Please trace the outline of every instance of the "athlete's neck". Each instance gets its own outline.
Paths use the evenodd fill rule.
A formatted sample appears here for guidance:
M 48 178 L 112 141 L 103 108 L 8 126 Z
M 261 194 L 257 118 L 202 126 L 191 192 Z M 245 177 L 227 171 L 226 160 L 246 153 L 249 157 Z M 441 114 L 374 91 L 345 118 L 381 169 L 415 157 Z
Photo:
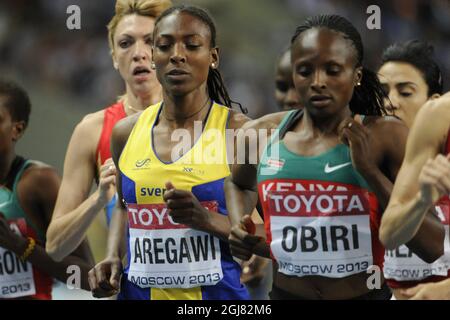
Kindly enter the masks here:
M 11 169 L 12 164 L 16 156 L 17 155 L 13 152 L 5 156 L 0 157 L 0 185 L 5 185 L 7 181 L 5 180 L 7 179 Z
M 303 122 L 304 126 L 315 132 L 319 135 L 335 135 L 339 134 L 338 131 L 339 126 L 343 120 L 352 116 L 350 109 L 347 107 L 340 112 L 335 114 L 328 117 L 319 117 L 315 116 L 308 112 L 306 108 L 304 113 Z
M 211 100 L 207 94 L 206 90 L 198 90 L 187 95 L 179 96 L 170 95 L 166 92 L 163 93 L 163 99 L 164 103 L 160 121 L 167 123 L 171 127 L 175 128 L 184 127 L 191 124 L 193 125 L 194 121 L 203 121 L 209 109 Z
M 145 110 L 149 106 L 155 104 L 160 101 L 162 96 L 160 87 L 156 88 L 150 92 L 146 92 L 145 94 L 136 94 L 131 91 L 131 89 L 127 88 L 127 92 L 123 100 L 124 105 L 126 114 L 129 115 Z

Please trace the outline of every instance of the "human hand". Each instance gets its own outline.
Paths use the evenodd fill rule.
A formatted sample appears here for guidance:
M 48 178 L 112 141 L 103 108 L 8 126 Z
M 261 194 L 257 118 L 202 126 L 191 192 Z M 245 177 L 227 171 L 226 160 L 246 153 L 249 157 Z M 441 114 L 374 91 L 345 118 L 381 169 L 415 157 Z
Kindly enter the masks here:
M 249 232 L 253 231 L 254 225 L 252 221 L 250 215 L 246 215 L 241 218 L 240 223 L 236 225 L 232 226 L 229 238 L 229 243 L 232 255 L 242 260 L 246 261 L 250 259 L 254 252 L 254 249 L 259 245 L 265 245 L 265 239 L 259 236 L 257 236 Z M 248 231 L 247 227 L 250 229 L 252 229 Z
M 257 256 L 258 255 L 254 255 L 247 261 L 243 261 L 241 265 L 242 270 L 241 277 L 241 282 L 251 287 L 255 287 L 259 285 L 259 284 L 266 275 L 265 271 L 266 267 L 269 262 L 269 260 L 265 258 Z
M 210 216 L 209 212 L 200 202 L 192 192 L 175 188 L 175 186 L 170 182 L 166 182 L 166 191 L 163 197 L 168 209 L 170 209 L 169 214 L 175 223 L 183 224 L 197 230 L 208 230 L 210 222 Z
M 450 284 L 449 280 L 443 280 L 439 282 L 433 282 L 421 284 L 411 288 L 405 289 L 400 290 L 400 293 L 410 300 L 450 300 Z
M 19 256 L 23 253 L 23 248 L 26 248 L 27 239 L 16 233 L 12 230 L 3 213 L 0 212 L 0 247 L 9 250 L 13 252 Z
M 443 196 L 450 194 L 450 155 L 444 156 L 439 154 L 433 159 L 429 159 L 422 168 L 419 176 L 420 194 L 422 201 L 430 205 L 434 204 L 437 201 Z
M 106 205 L 113 197 L 116 191 L 116 168 L 112 159 L 110 158 L 100 167 L 99 182 L 98 190 L 99 196 L 99 200 Z
M 107 258 L 96 265 L 89 271 L 88 275 L 88 279 L 91 290 L 93 297 L 98 298 L 110 297 L 116 294 L 120 291 L 120 279 L 123 269 L 121 260 L 117 257 L 111 257 Z
M 341 142 L 349 146 L 352 163 L 354 168 L 361 174 L 365 174 L 374 170 L 377 166 L 372 157 L 368 130 L 359 122 L 353 119 L 347 118 L 339 126 L 338 131 Z

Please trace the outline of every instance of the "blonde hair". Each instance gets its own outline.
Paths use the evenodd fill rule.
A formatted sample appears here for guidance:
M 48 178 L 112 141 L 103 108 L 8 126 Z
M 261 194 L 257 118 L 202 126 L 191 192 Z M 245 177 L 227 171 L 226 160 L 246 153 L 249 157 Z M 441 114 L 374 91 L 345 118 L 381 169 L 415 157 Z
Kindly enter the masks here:
M 108 40 L 111 52 L 113 52 L 114 48 L 114 35 L 118 24 L 123 17 L 127 15 L 134 14 L 150 17 L 156 19 L 163 11 L 172 6 L 171 0 L 117 0 L 115 7 L 115 15 L 107 25 L 108 33 Z

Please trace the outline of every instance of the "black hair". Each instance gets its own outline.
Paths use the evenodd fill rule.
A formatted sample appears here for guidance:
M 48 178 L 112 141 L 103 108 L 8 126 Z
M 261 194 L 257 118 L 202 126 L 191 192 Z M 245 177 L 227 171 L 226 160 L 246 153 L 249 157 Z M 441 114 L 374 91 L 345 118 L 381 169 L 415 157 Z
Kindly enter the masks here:
M 174 13 L 186 13 L 197 18 L 207 25 L 210 30 L 211 37 L 210 44 L 211 48 L 216 47 L 216 26 L 210 14 L 204 9 L 195 6 L 187 5 L 177 5 L 169 8 L 162 13 L 155 21 L 154 38 L 158 23 L 164 18 Z M 243 108 L 241 104 L 232 100 L 229 95 L 221 75 L 218 69 L 210 67 L 207 82 L 208 93 L 211 99 L 232 109 L 232 104 L 237 104 L 243 113 L 247 113 L 247 109 Z
M 6 98 L 4 105 L 9 112 L 13 121 L 24 121 L 26 129 L 29 121 L 29 117 L 31 110 L 31 104 L 28 95 L 23 88 L 22 88 L 17 84 L 11 81 L 0 79 L 0 97 Z
M 433 56 L 434 49 L 432 45 L 418 40 L 411 40 L 406 42 L 394 44 L 385 49 L 382 55 L 382 65 L 388 62 L 404 62 L 412 65 L 420 71 L 428 87 L 428 98 L 434 94 L 443 94 L 443 79 L 441 71 Z
M 354 114 L 371 115 L 377 115 L 379 116 L 388 114 L 384 106 L 384 98 L 387 98 L 376 74 L 362 65 L 364 54 L 364 50 L 362 40 L 358 30 L 348 20 L 341 16 L 337 15 L 318 15 L 309 18 L 301 25 L 297 29 L 291 41 L 292 46 L 299 35 L 308 30 L 314 28 L 326 28 L 341 33 L 343 37 L 351 42 L 356 51 L 356 67 L 363 67 L 362 74 L 361 84 L 355 87 L 353 95 L 349 104 L 350 109 Z

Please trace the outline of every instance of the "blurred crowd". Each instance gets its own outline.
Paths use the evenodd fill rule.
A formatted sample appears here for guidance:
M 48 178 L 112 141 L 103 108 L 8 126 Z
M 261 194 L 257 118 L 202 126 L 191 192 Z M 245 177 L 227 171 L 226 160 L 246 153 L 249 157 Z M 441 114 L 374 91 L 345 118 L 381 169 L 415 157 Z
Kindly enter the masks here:
M 273 80 L 275 60 L 288 45 L 296 26 L 306 17 L 320 13 L 337 13 L 349 18 L 359 29 L 363 37 L 366 50 L 365 64 L 376 69 L 382 49 L 394 42 L 416 38 L 429 41 L 435 48 L 435 53 L 447 80 L 450 65 L 450 0 L 426 0 L 356 1 L 334 0 L 191 0 L 186 1 L 209 9 L 217 21 L 221 54 L 221 69 L 233 99 L 239 101 L 249 109 L 251 117 L 276 110 L 273 95 L 274 84 Z M 67 92 L 87 113 L 100 109 L 114 101 L 124 90 L 120 77 L 112 67 L 107 40 L 106 25 L 113 14 L 115 0 L 92 1 L 88 0 L 0 0 L 0 70 L 19 75 L 31 84 L 44 85 L 54 92 Z M 381 30 L 369 30 L 366 26 L 367 15 L 366 10 L 370 4 L 377 4 L 381 9 Z M 67 6 L 77 4 L 81 10 L 81 30 L 68 30 L 66 26 Z

